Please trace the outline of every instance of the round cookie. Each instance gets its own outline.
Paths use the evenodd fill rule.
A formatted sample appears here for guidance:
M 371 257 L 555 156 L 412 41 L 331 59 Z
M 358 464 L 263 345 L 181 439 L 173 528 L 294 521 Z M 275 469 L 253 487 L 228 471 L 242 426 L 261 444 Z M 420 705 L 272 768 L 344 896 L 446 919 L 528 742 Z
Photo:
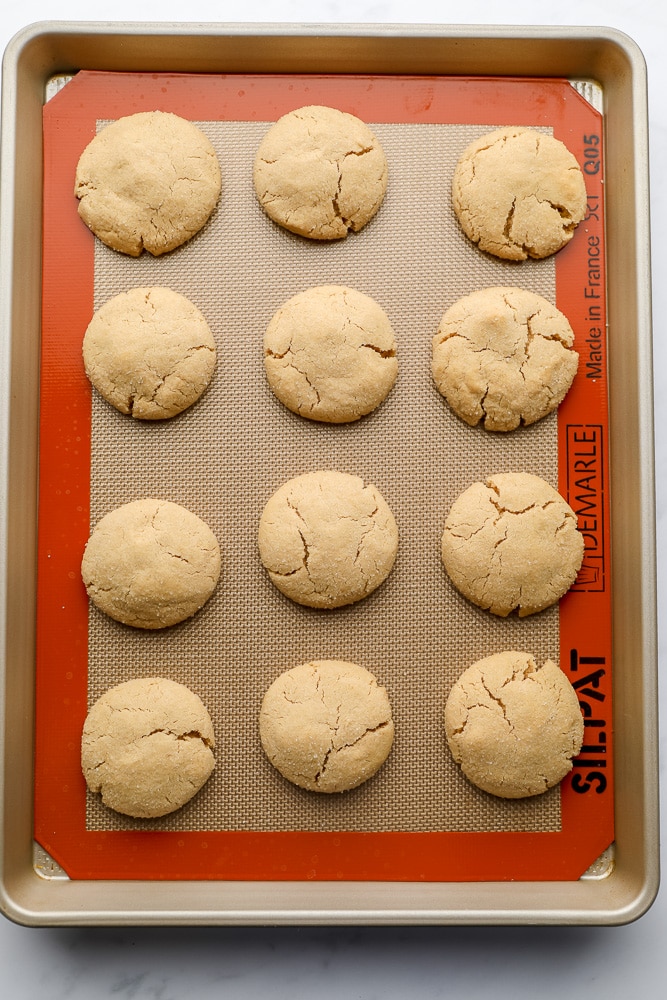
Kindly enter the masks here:
M 277 398 L 292 411 L 310 419 L 332 423 L 355 421 L 373 410 L 386 398 L 397 377 L 396 343 L 393 330 L 385 312 L 371 297 L 346 286 L 324 285 L 308 289 L 294 296 L 281 306 L 268 325 L 264 339 L 264 362 L 268 381 Z
M 170 112 L 150 111 L 122 117 L 103 128 L 81 153 L 76 170 L 74 193 L 79 200 L 78 211 L 83 221 L 102 242 L 114 249 L 134 257 L 139 256 L 143 249 L 156 256 L 172 250 L 186 242 L 204 226 L 216 206 L 221 190 L 220 166 L 213 146 L 200 129 L 191 122 Z
M 160 817 L 179 809 L 195 795 L 205 783 L 214 769 L 214 731 L 209 713 L 197 695 L 183 685 L 160 677 L 129 680 L 108 690 L 90 708 L 84 724 L 81 745 L 81 765 L 90 792 L 100 794 L 104 804 L 117 812 L 138 818 Z
M 516 609 L 521 617 L 537 612 L 557 602 L 574 583 L 583 560 L 584 544 L 573 510 L 552 486 L 539 477 L 528 473 L 504 473 L 492 476 L 467 488 L 453 503 L 446 519 L 442 540 L 442 560 L 452 582 L 465 597 L 478 606 L 504 618 Z
M 353 603 L 366 597 L 384 581 L 393 567 L 398 547 L 398 530 L 393 514 L 377 488 L 358 477 L 335 471 L 321 470 L 296 477 L 283 484 L 268 501 L 260 517 L 258 541 L 261 560 L 275 586 L 294 602 L 314 608 L 335 608 Z
M 96 311 L 86 331 L 83 342 L 83 359 L 87 376 L 101 395 L 119 411 L 139 419 L 156 420 L 169 418 L 191 406 L 201 395 L 209 383 L 215 366 L 216 354 L 214 338 L 202 313 L 184 296 L 168 288 L 158 287 L 139 287 L 114 296 Z
M 313 105 L 300 108 L 286 114 L 273 124 L 260 143 L 255 158 L 253 175 L 255 190 L 260 204 L 272 220 L 289 231 L 316 240 L 333 240 L 346 237 L 350 231 L 358 231 L 376 214 L 384 198 L 387 186 L 387 161 L 381 145 L 369 127 L 356 116 L 330 107 Z
M 481 423 L 489 431 L 510 431 L 521 425 L 531 424 L 556 409 L 570 388 L 578 367 L 578 355 L 574 348 L 574 334 L 566 317 L 542 296 L 520 288 L 500 286 L 479 290 L 458 300 L 444 314 L 432 343 L 432 373 L 437 388 L 457 414 L 471 426 Z
M 385 688 L 380 686 L 372 673 L 355 663 L 323 659 L 299 665 L 281 674 L 267 690 L 262 703 L 259 720 L 260 737 L 264 751 L 273 765 L 285 778 L 302 788 L 323 793 L 342 792 L 358 786 L 374 775 L 387 758 L 392 746 L 394 734 L 391 706 Z
M 468 668 L 454 685 L 447 699 L 444 713 L 446 737 L 454 759 L 470 782 L 492 795 L 514 799 L 540 794 L 560 782 L 572 768 L 572 759 L 580 752 L 583 741 L 584 726 L 576 692 L 565 674 L 549 659 L 539 669 L 532 656 L 526 652 L 506 651 L 481 659 Z
M 452 200 L 455 213 L 465 234 L 485 252 L 507 260 L 541 259 L 551 255 L 568 243 L 586 212 L 587 195 L 583 174 L 574 156 L 560 140 L 530 128 L 507 127 L 495 130 L 478 138 L 465 149 L 455 168 L 452 186 Z
M 84 583 L 90 599 L 104 613 L 125 624 L 146 629 L 160 629 L 183 621 L 200 609 L 213 593 L 220 574 L 220 549 L 213 533 L 203 520 L 187 509 L 173 502 L 148 498 L 129 502 L 103 516 L 91 533 L 84 552 L 81 570 Z

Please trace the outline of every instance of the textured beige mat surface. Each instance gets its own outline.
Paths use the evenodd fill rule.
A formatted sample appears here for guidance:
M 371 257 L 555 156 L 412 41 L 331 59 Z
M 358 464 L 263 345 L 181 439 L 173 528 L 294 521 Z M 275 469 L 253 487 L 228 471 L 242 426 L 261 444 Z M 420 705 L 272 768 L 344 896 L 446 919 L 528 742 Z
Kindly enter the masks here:
M 96 245 L 95 306 L 129 287 L 164 284 L 188 296 L 207 317 L 217 342 L 218 365 L 208 392 L 189 411 L 167 422 L 141 423 L 118 413 L 97 396 L 93 398 L 91 522 L 128 500 L 148 495 L 173 500 L 201 515 L 220 539 L 223 556 L 222 578 L 212 600 L 191 620 L 162 632 L 145 632 L 118 625 L 91 607 L 89 631 L 89 695 L 91 702 L 110 686 L 135 676 L 163 675 L 185 683 L 201 696 L 213 717 L 217 740 L 215 773 L 201 793 L 181 811 L 159 821 L 137 822 L 115 815 L 89 796 L 88 829 L 452 831 L 558 830 L 560 819 L 558 789 L 525 801 L 503 802 L 477 791 L 462 778 L 446 747 L 442 722 L 443 702 L 453 681 L 475 659 L 504 648 L 527 649 L 539 659 L 559 657 L 558 608 L 524 619 L 499 619 L 468 604 L 450 585 L 439 560 L 440 538 L 448 506 L 466 485 L 491 473 L 526 469 L 557 485 L 556 415 L 508 435 L 493 435 L 458 421 L 434 388 L 430 373 L 431 340 L 443 311 L 459 297 L 478 288 L 498 284 L 520 285 L 554 300 L 555 261 L 501 262 L 480 254 L 460 232 L 448 201 L 450 178 L 460 151 L 484 129 L 433 125 L 373 125 L 386 150 L 390 169 L 388 194 L 379 214 L 362 232 L 333 244 L 311 243 L 280 230 L 261 212 L 252 189 L 252 160 L 266 123 L 201 123 L 217 149 L 223 172 L 222 199 L 207 227 L 188 244 L 162 259 L 126 257 Z M 398 560 L 387 582 L 366 600 L 338 611 L 318 611 L 296 606 L 272 588 L 257 553 L 257 522 L 266 499 L 285 479 L 320 467 L 357 474 L 378 487 L 393 510 L 401 532 Z M 346 283 L 376 298 L 390 316 L 398 342 L 399 377 L 391 394 L 375 413 L 352 425 L 327 426 L 296 417 L 274 399 L 264 378 L 262 334 L 275 309 L 297 290 L 323 283 Z M 388 689 L 397 733 L 390 758 L 375 778 L 354 791 L 336 796 L 316 795 L 291 786 L 266 762 L 258 739 L 257 717 L 264 690 L 283 669 L 312 658 L 352 659 L 371 670 Z

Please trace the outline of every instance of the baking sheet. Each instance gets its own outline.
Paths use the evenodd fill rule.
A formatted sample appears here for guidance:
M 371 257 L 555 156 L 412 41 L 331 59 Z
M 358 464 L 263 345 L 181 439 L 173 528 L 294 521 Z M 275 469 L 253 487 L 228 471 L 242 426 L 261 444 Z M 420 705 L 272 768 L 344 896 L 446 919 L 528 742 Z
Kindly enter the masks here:
M 0 623 L 4 641 L 0 758 L 2 871 L 0 903 L 5 914 L 24 924 L 489 924 L 620 924 L 634 919 L 650 907 L 658 886 L 657 679 L 650 288 L 646 67 L 634 41 L 606 27 L 401 25 L 214 25 L 51 22 L 26 27 L 9 45 L 3 64 L 2 169 L 0 199 L 2 260 L 0 314 L 7 365 L 2 368 L 1 440 L 8 473 L 0 518 L 7 538 Z M 567 78 L 604 95 L 607 266 L 611 488 L 623 500 L 610 508 L 614 550 L 612 591 L 616 765 L 615 852 L 606 851 L 583 877 L 574 881 L 385 881 L 338 881 L 230 879 L 224 883 L 205 877 L 208 861 L 173 883 L 170 867 L 180 850 L 167 835 L 149 839 L 167 879 L 71 879 L 39 845 L 33 858 L 33 762 L 26 750 L 34 741 L 35 661 L 37 480 L 42 208 L 42 105 L 50 86 L 80 69 L 160 73 L 338 74 L 487 77 L 545 76 Z M 80 697 L 68 684 L 69 649 L 63 646 L 63 673 L 43 693 L 42 711 L 85 713 Z M 93 298 L 77 283 L 68 290 L 71 315 L 90 310 Z M 393 853 L 415 851 L 413 835 L 389 834 Z M 437 833 L 419 843 L 428 864 L 442 851 Z M 247 834 L 227 835 L 238 856 L 257 846 Z M 56 791 L 67 810 L 78 800 L 61 780 Z M 289 842 L 278 836 L 273 846 L 293 862 Z M 55 824 L 45 814 L 42 839 L 49 844 Z M 109 844 L 101 835 L 92 844 L 98 858 Z M 72 262 L 81 250 L 74 236 L 67 249 Z M 66 531 L 63 547 L 84 542 Z M 53 494 L 54 519 L 62 512 L 60 496 Z M 502 837 L 495 842 L 494 861 L 504 852 Z M 193 837 L 203 858 L 207 839 Z M 112 118 L 120 112 L 110 106 L 101 112 Z M 457 833 L 447 839 L 456 853 Z M 532 847 L 529 835 L 522 835 L 528 853 Z M 55 614 L 53 637 L 61 621 Z

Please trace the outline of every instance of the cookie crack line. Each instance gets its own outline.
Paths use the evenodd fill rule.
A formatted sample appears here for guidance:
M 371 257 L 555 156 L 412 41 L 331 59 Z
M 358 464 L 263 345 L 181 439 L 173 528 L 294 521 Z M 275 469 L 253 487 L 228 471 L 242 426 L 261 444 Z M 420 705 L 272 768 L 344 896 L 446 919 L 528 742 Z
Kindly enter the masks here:
M 465 705 L 465 715 L 459 726 L 452 727 L 451 734 L 457 736 L 462 735 L 465 731 L 471 720 L 471 714 L 474 710 L 479 709 L 486 711 L 493 711 L 486 701 L 480 700 Z M 466 696 L 468 693 L 466 690 Z
M 310 577 L 308 564 L 310 557 L 310 552 L 308 543 L 303 532 L 300 528 L 296 528 L 301 539 L 303 546 L 304 553 L 303 556 L 303 568 Z
M 536 508 L 544 510 L 553 505 L 558 504 L 558 499 L 548 499 L 541 503 L 536 500 L 528 503 L 526 507 L 515 510 L 503 505 L 501 499 L 501 490 L 497 483 L 488 480 L 485 485 L 491 492 L 496 495 L 497 499 L 492 496 L 489 497 L 489 502 L 497 509 L 500 514 L 517 515 L 525 514 Z
M 309 377 L 307 373 L 302 371 L 296 365 L 292 365 L 292 367 L 302 375 L 310 389 L 315 395 L 316 399 L 315 403 L 310 404 L 310 408 L 311 410 L 317 407 L 321 404 L 321 397 L 317 388 Z M 300 404 L 299 409 L 300 410 L 304 407 Z
M 480 408 L 483 412 L 485 421 L 489 417 L 489 413 L 486 407 L 488 397 L 491 391 L 491 385 L 487 382 L 485 389 L 479 402 Z
M 514 732 L 514 726 L 508 714 L 507 706 L 500 697 L 494 694 L 490 688 L 485 677 L 482 675 L 480 678 L 481 683 L 491 701 L 499 707 L 502 713 L 503 718 L 507 724 L 510 732 Z M 509 680 L 504 683 L 509 683 Z
M 331 755 L 334 751 L 333 745 L 326 752 L 317 772 L 314 776 L 313 780 L 316 785 L 319 784 L 324 777 Z
M 387 728 L 390 724 L 389 720 L 384 720 L 375 726 L 367 728 L 354 740 L 335 746 L 332 744 L 330 748 L 326 751 L 319 769 L 313 780 L 315 784 L 319 784 L 324 777 L 330 760 L 332 756 L 337 756 L 341 751 L 350 749 L 358 744 L 368 736 Z M 337 732 L 337 726 L 332 726 L 332 731 Z
M 200 742 L 205 746 L 211 748 L 211 740 L 197 730 L 193 730 L 185 733 L 181 733 L 171 729 L 162 727 L 157 727 L 149 732 L 142 734 L 138 737 L 137 742 L 160 734 L 172 737 L 177 741 L 188 742 Z
M 502 563 L 502 559 L 501 548 L 504 542 L 506 542 L 508 534 L 508 530 L 506 525 L 502 525 L 502 514 L 494 523 L 494 527 L 498 526 L 502 527 L 502 533 L 494 542 L 492 552 L 491 561 L 494 562 L 497 558 L 500 563 Z
M 547 500 L 541 503 L 536 501 L 529 503 L 527 507 L 517 510 L 513 510 L 502 506 L 500 500 L 496 501 L 492 497 L 489 502 L 498 510 L 498 514 L 493 523 L 495 527 L 501 522 L 505 516 L 512 517 L 520 517 L 534 510 L 546 511 L 553 506 L 559 506 L 558 500 Z M 563 530 L 567 529 L 571 516 L 564 510 L 562 518 L 559 522 L 553 529 L 554 537 Z M 504 537 L 496 542 L 496 546 L 506 538 Z
M 505 220 L 505 223 L 503 231 L 503 235 L 508 243 L 517 245 L 512 237 L 511 232 L 513 222 L 516 210 L 516 198 L 513 198 Z M 525 246 L 521 248 L 525 250 Z
M 157 506 L 150 519 L 150 526 L 154 534 L 156 543 L 168 556 L 186 564 L 198 572 L 196 568 L 192 565 L 192 561 L 186 556 L 181 553 L 171 551 L 166 540 L 160 537 L 160 533 L 156 523 L 157 519 L 164 504 Z M 205 553 L 213 551 L 213 549 L 201 544 L 197 546 L 199 552 Z
M 454 525 L 446 524 L 444 529 L 446 534 L 452 537 L 466 542 L 470 539 L 483 532 L 487 529 L 487 524 L 483 523 L 473 529 L 469 523 L 464 522 L 459 525 Z
M 157 537 L 156 540 L 161 549 L 171 558 L 183 563 L 192 568 L 191 560 L 181 553 L 175 552 L 170 549 L 165 541 Z
M 562 532 L 568 530 L 570 522 L 574 519 L 571 515 L 564 511 L 563 517 L 559 524 L 555 527 L 554 532 L 554 536 L 558 536 Z
M 358 541 L 357 548 L 353 561 L 353 564 L 358 567 L 359 572 L 364 581 L 364 592 L 367 593 L 371 578 L 364 571 L 364 567 L 358 564 L 365 546 L 364 544 L 366 539 L 377 527 L 377 522 L 372 519 L 370 524 L 362 533 Z
M 373 351 L 383 358 L 392 358 L 396 357 L 396 350 L 392 348 L 390 349 L 383 349 L 374 344 L 370 343 L 364 343 L 359 346 L 369 349 Z
M 288 497 L 286 501 L 288 507 L 294 514 L 303 527 L 303 530 L 297 523 L 296 527 L 303 546 L 303 563 L 301 567 L 287 573 L 275 575 L 290 576 L 304 569 L 309 576 L 308 565 L 310 557 L 310 548 L 306 537 L 303 531 L 308 529 L 308 524 L 299 510 L 297 505 L 292 502 L 291 498 Z
M 537 508 L 545 509 L 550 504 L 548 503 L 541 505 L 534 501 L 529 503 L 526 507 L 516 510 L 503 506 L 499 494 L 497 500 L 490 496 L 490 503 L 497 509 L 500 520 L 504 515 L 513 516 L 521 516 Z
M 337 174 L 337 186 L 332 198 L 332 206 L 334 217 L 339 219 L 349 231 L 350 225 L 349 220 L 344 217 L 340 207 L 340 198 L 342 191 L 342 172 L 340 162 L 336 161 Z
M 325 692 L 323 683 L 321 675 L 318 671 L 315 674 L 315 690 L 323 704 L 325 703 Z M 337 722 L 340 714 L 340 706 L 338 706 L 337 711 Z M 331 728 L 335 728 L 335 724 L 334 726 Z
M 162 407 L 164 409 L 169 409 L 162 404 L 156 402 L 156 398 L 159 392 L 166 386 L 170 379 L 185 381 L 179 370 L 183 367 L 188 360 L 201 351 L 207 351 L 214 354 L 214 349 L 204 344 L 191 346 L 184 355 L 176 361 L 170 370 L 164 373 L 160 373 L 153 371 L 157 379 L 156 383 L 151 392 L 150 396 L 145 397 L 146 401 Z M 185 397 L 188 395 L 179 384 L 169 386 L 173 390 Z M 138 394 L 135 392 L 132 397 L 132 401 L 133 407 Z
M 566 206 L 547 198 L 540 199 L 536 194 L 536 200 L 541 204 L 547 204 L 568 224 L 564 227 L 567 232 L 575 228 L 576 224 L 569 209 Z
M 363 146 L 359 149 L 353 149 L 349 150 L 344 154 L 342 158 L 343 160 L 350 156 L 362 157 L 373 151 L 373 147 L 369 146 L 363 147 Z
M 270 348 L 266 348 L 265 353 L 265 357 L 269 357 L 277 360 L 281 360 L 291 353 L 291 346 L 288 346 L 284 352 L 280 353 Z

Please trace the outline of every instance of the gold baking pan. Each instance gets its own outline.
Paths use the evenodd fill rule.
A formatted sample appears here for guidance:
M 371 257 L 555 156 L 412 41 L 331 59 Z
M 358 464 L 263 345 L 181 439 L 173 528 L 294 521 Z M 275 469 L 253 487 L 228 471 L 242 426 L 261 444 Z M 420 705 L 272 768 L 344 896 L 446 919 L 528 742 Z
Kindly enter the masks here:
M 658 793 L 650 284 L 645 67 L 633 41 L 610 29 L 424 26 L 144 25 L 49 23 L 27 28 L 10 43 L 3 66 L 2 227 L 3 446 L 6 450 L 2 770 L 2 906 L 7 916 L 24 924 L 350 924 L 626 923 L 642 914 L 656 896 L 658 877 Z M 242 160 L 295 87 L 300 99 L 373 91 L 368 115 L 388 148 L 400 150 L 406 136 L 394 122 L 424 126 L 435 143 L 464 143 L 471 120 L 456 123 L 434 110 L 444 93 L 512 94 L 512 123 L 522 107 L 516 94 L 531 93 L 536 108 L 564 93 L 583 121 L 600 121 L 604 127 L 581 129 L 581 160 L 590 180 L 583 263 L 567 248 L 554 271 L 530 264 L 520 272 L 538 288 L 568 285 L 588 324 L 583 374 L 594 387 L 599 423 L 553 422 L 502 445 L 518 456 L 530 440 L 550 471 L 552 432 L 565 462 L 553 474 L 563 482 L 594 466 L 605 496 L 577 512 L 591 547 L 571 601 L 530 633 L 539 648 L 560 625 L 560 664 L 572 672 L 589 728 L 581 761 L 562 796 L 549 795 L 533 811 L 501 810 L 459 786 L 465 819 L 444 813 L 427 782 L 414 784 L 410 764 L 437 752 L 439 737 L 398 747 L 372 790 L 325 809 L 288 796 L 267 769 L 251 773 L 253 795 L 215 814 L 191 812 L 163 826 L 130 827 L 87 800 L 74 762 L 86 691 L 76 616 L 86 612 L 75 567 L 83 530 L 127 489 L 126 456 L 150 456 L 142 431 L 131 432 L 89 396 L 66 343 L 64 327 L 127 280 L 126 264 L 96 247 L 94 284 L 78 266 L 93 258 L 90 234 L 70 229 L 69 174 L 61 161 L 74 156 L 89 123 L 71 109 L 74 94 L 101 94 L 93 117 L 113 118 L 124 100 L 147 100 L 162 84 L 176 107 L 192 83 L 215 96 L 224 77 L 227 106 L 220 126 L 202 115 L 220 149 Z M 424 484 L 438 450 L 420 457 L 405 450 L 393 473 L 374 444 L 400 416 L 422 368 L 408 366 L 382 413 L 345 437 L 295 428 L 256 381 L 256 421 L 249 419 L 246 441 L 261 449 L 270 426 L 287 434 L 286 466 L 275 465 L 276 438 L 258 472 L 245 452 L 227 470 L 240 545 L 269 479 L 294 463 L 314 461 L 319 448 L 352 464 L 368 448 L 405 524 L 419 505 L 419 489 L 405 503 L 405 481 Z M 409 641 L 420 663 L 431 663 L 441 636 L 413 586 L 409 636 L 390 635 L 388 626 L 408 584 L 407 556 L 380 594 L 369 601 L 378 635 L 351 611 L 340 618 L 352 647 L 362 653 Z M 86 629 L 89 698 L 110 679 L 126 647 L 139 663 L 149 648 L 92 615 Z M 256 264 L 265 254 L 289 287 L 303 268 L 294 241 L 252 242 L 251 226 L 262 220 L 248 200 L 250 215 L 242 228 Z M 337 252 L 337 270 L 386 291 L 401 331 L 405 296 L 363 266 L 362 239 Z M 260 580 L 256 601 L 275 611 L 275 643 L 286 621 L 297 627 L 284 646 L 308 652 L 314 618 L 293 615 Z M 274 665 L 262 627 L 248 629 L 241 605 L 232 603 L 261 688 Z M 214 408 L 224 372 L 192 420 L 210 419 L 222 460 L 239 442 Z M 202 459 L 195 478 L 172 485 L 195 504 L 210 489 Z M 195 456 L 187 418 L 170 439 L 174 454 Z M 255 693 L 248 682 L 243 705 L 227 709 L 250 733 Z M 423 280 L 423 318 L 430 323 L 441 305 Z M 406 261 L 420 250 L 403 242 L 379 260 Z M 159 265 L 176 282 L 184 279 L 177 254 Z M 239 659 L 230 630 L 222 632 L 222 658 Z M 462 485 L 474 463 L 470 458 L 445 478 Z M 386 110 L 400 93 L 408 118 L 393 118 Z M 234 288 L 234 245 L 220 269 Z M 239 329 L 245 304 L 230 294 L 229 307 Z M 400 662 L 385 659 L 391 684 L 400 687 Z M 562 126 L 525 106 L 530 124 Z M 429 180 L 405 168 L 403 190 Z M 469 631 L 471 646 L 496 641 L 480 629 Z M 464 639 L 469 610 L 450 597 L 447 608 L 460 611 Z M 272 293 L 265 291 L 257 326 L 269 318 Z M 466 451 L 469 440 L 454 421 L 446 426 Z M 241 358 L 230 338 L 226 364 L 231 371 Z M 82 467 L 87 481 L 84 505 L 76 500 Z M 415 547 L 423 544 L 429 527 L 411 530 Z M 413 418 L 413 432 L 429 430 L 422 414 Z M 577 602 L 600 622 L 570 613 Z M 243 176 L 230 184 L 241 207 Z M 409 732 L 410 702 L 397 708 Z M 151 261 L 138 264 L 144 277 L 158 273 Z M 598 338 L 606 343 L 606 371 L 601 370 Z M 440 403 L 430 396 L 431 411 L 447 422 Z M 232 759 L 225 726 L 219 749 Z M 141 490 L 157 482 L 152 465 Z M 425 134 L 413 131 L 413 156 Z M 196 246 L 217 237 L 212 225 Z M 222 587 L 218 602 L 238 599 Z M 518 642 L 519 624 L 503 625 Z M 188 645 L 193 664 L 205 654 Z M 117 443 L 108 457 L 99 441 Z M 486 278 L 517 272 L 484 270 Z M 419 802 L 397 793 L 411 787 Z M 540 843 L 556 845 L 539 859 Z M 380 246 L 382 217 L 372 235 Z M 388 201 L 385 223 L 399 203 Z

